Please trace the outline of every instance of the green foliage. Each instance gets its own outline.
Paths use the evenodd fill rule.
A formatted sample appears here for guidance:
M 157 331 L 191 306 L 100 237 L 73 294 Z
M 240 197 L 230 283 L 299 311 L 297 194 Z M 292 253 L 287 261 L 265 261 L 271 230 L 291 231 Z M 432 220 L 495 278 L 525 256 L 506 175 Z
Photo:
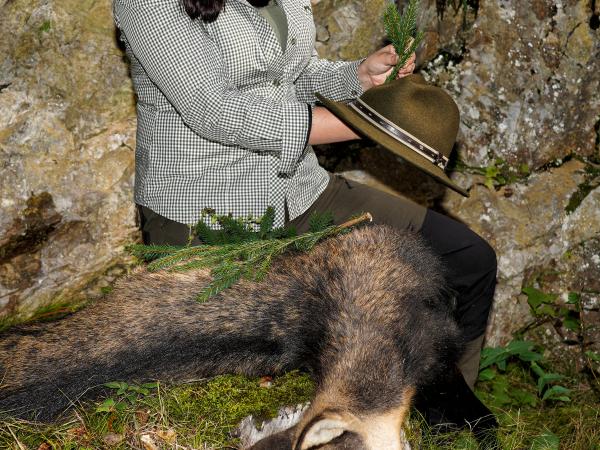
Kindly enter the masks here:
M 240 376 L 225 375 L 178 386 L 150 385 L 133 385 L 121 382 L 109 383 L 109 388 L 114 391 L 112 398 L 79 407 L 77 413 L 59 423 L 49 425 L 18 421 L 4 416 L 0 417 L 0 448 L 22 448 L 35 449 L 45 442 L 53 449 L 70 450 L 151 448 L 141 444 L 139 438 L 141 434 L 150 434 L 162 448 L 198 449 L 202 448 L 221 449 L 238 448 L 237 440 L 233 432 L 243 418 L 252 414 L 260 421 L 276 416 L 278 409 L 283 406 L 302 404 L 310 400 L 314 393 L 314 383 L 308 375 L 293 371 L 273 379 L 270 388 L 262 387 L 259 379 Z M 108 446 L 104 440 L 107 433 L 118 434 L 124 439 L 121 443 Z M 161 441 L 160 435 L 166 430 L 172 430 L 177 443 Z M 131 392 L 135 397 L 132 402 L 126 398 Z
M 424 35 L 422 31 L 417 31 L 417 14 L 419 6 L 419 0 L 410 0 L 403 13 L 401 15 L 395 3 L 389 3 L 384 13 L 383 19 L 385 31 L 388 39 L 393 45 L 395 50 L 398 55 L 398 61 L 392 72 L 388 77 L 386 83 L 395 80 L 399 71 L 406 63 L 411 55 L 417 48 L 423 39 Z
M 196 225 L 195 230 L 200 239 L 206 245 L 178 247 L 133 245 L 127 249 L 139 257 L 149 261 L 148 270 L 153 271 L 159 270 L 184 271 L 203 268 L 211 268 L 213 279 L 199 294 L 198 301 L 202 302 L 228 288 L 242 278 L 259 281 L 266 275 L 274 258 L 288 251 L 309 251 L 321 240 L 344 232 L 347 228 L 367 219 L 367 215 L 339 226 L 332 225 L 333 217 L 330 213 L 313 213 L 310 219 L 310 231 L 298 236 L 293 229 L 273 229 L 274 217 L 274 209 L 268 208 L 266 214 L 258 220 L 216 215 L 215 210 L 204 210 L 200 222 Z M 220 229 L 214 230 L 205 224 L 206 221 L 219 225 Z
M 501 158 L 495 158 L 490 165 L 482 167 L 468 165 L 463 161 L 459 159 L 455 161 L 453 169 L 462 172 L 478 175 L 485 177 L 484 185 L 491 190 L 495 190 L 501 187 L 527 178 L 530 174 L 530 167 L 526 164 L 521 164 L 518 168 L 511 166 L 508 162 Z
M 121 381 L 119 382 L 113 382 L 105 383 L 104 386 L 115 391 L 115 395 L 119 397 L 117 399 L 110 397 L 105 399 L 101 404 L 96 407 L 95 411 L 99 413 L 102 412 L 120 412 L 124 411 L 130 406 L 136 404 L 140 396 L 148 396 L 152 390 L 158 389 L 159 386 L 157 382 L 145 383 L 140 385 L 130 384 Z
M 268 207 L 262 218 L 256 220 L 252 217 L 244 218 L 235 218 L 231 215 L 217 215 L 213 209 L 204 209 L 200 220 L 194 228 L 195 233 L 203 244 L 210 245 L 216 245 L 235 244 L 260 240 L 275 239 L 290 237 L 296 234 L 294 229 L 290 228 L 273 228 L 275 215 L 275 211 L 272 207 Z M 213 225 L 217 224 L 220 229 L 213 229 L 205 222 L 209 221 Z
M 486 348 L 482 351 L 482 358 L 480 364 L 479 381 L 492 382 L 492 388 L 498 401 L 507 404 L 535 406 L 540 398 L 543 401 L 557 401 L 570 402 L 570 390 L 563 386 L 556 384 L 556 382 L 563 380 L 565 376 L 551 372 L 547 372 L 541 367 L 543 356 L 535 347 L 535 343 L 518 340 L 514 340 L 504 347 Z M 497 378 L 498 372 L 506 372 L 509 362 L 517 362 L 526 367 L 536 378 L 537 396 L 525 390 L 515 389 L 509 389 L 506 378 Z
M 309 219 L 309 232 L 315 233 L 323 230 L 330 226 L 332 226 L 334 221 L 333 214 L 329 211 L 322 213 L 313 212 Z
M 576 333 L 581 333 L 581 324 L 580 311 L 581 313 L 580 294 L 573 292 L 569 293 L 567 298 L 566 305 L 557 304 L 558 295 L 545 293 L 533 287 L 526 287 L 521 290 L 528 298 L 528 303 L 534 316 L 540 318 L 556 319 L 560 321 L 563 327 Z
M 600 166 L 592 163 L 588 163 L 585 168 L 584 181 L 578 185 L 577 189 L 571 196 L 565 210 L 569 214 L 575 211 L 587 196 L 600 185 Z
M 547 432 L 535 438 L 532 443 L 531 450 L 559 450 L 560 439 L 554 434 L 550 432 Z
M 5 331 L 12 327 L 23 323 L 38 322 L 45 322 L 57 320 L 75 312 L 84 307 L 88 301 L 82 300 L 68 302 L 55 299 L 54 301 L 35 310 L 31 316 L 26 319 L 22 319 L 17 316 L 5 316 L 0 318 L 0 332 Z
M 47 20 L 43 22 L 38 29 L 38 31 L 40 34 L 49 32 L 51 30 L 52 26 L 52 25 L 51 21 Z

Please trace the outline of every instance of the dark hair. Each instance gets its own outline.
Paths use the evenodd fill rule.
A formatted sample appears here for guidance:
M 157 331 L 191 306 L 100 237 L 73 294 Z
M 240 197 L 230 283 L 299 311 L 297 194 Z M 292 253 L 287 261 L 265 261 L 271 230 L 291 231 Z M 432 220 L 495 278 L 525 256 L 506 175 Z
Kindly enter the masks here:
M 220 13 L 223 9 L 226 0 L 182 0 L 184 9 L 189 16 L 193 19 L 200 17 L 204 22 L 211 22 L 215 21 Z M 266 6 L 270 0 L 247 0 L 252 6 L 259 7 Z

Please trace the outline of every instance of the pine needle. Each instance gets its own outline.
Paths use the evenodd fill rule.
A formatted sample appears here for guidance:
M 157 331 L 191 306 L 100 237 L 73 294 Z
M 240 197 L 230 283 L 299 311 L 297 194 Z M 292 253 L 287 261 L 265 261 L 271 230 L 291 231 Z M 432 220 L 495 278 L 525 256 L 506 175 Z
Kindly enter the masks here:
M 260 221 L 235 219 L 230 216 L 217 216 L 212 212 L 206 213 L 208 217 L 221 225 L 221 230 L 212 230 L 208 227 L 197 225 L 195 229 L 200 237 L 211 241 L 211 245 L 189 246 L 185 247 L 132 245 L 128 249 L 139 257 L 152 261 L 147 267 L 149 271 L 166 270 L 178 272 L 211 267 L 213 279 L 198 295 L 198 301 L 203 302 L 231 286 L 242 278 L 258 281 L 265 277 L 274 258 L 288 251 L 308 251 L 323 239 L 348 231 L 352 227 L 360 223 L 373 220 L 368 212 L 339 225 L 331 225 L 333 217 L 330 213 L 314 214 L 310 220 L 310 231 L 301 235 L 286 229 L 273 229 L 274 215 L 269 209 Z M 253 225 L 259 225 L 258 231 L 253 230 Z
M 404 66 L 410 57 L 415 51 L 423 39 L 424 34 L 421 30 L 417 31 L 417 14 L 419 6 L 419 0 L 410 0 L 404 11 L 401 15 L 395 3 L 389 3 L 384 12 L 383 20 L 385 31 L 389 40 L 393 45 L 398 56 L 398 63 L 386 80 L 386 84 L 396 79 L 400 69 Z

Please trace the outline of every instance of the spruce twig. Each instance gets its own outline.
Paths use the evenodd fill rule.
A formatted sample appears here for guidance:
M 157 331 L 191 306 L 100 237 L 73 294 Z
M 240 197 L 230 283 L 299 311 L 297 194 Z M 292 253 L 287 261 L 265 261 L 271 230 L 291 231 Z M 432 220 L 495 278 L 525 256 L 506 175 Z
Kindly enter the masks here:
M 386 80 L 386 84 L 396 79 L 400 70 L 406 63 L 423 39 L 424 34 L 421 30 L 417 31 L 417 15 L 419 4 L 419 0 L 410 0 L 402 15 L 399 11 L 395 3 L 389 3 L 384 13 L 383 21 L 386 33 L 389 40 L 393 45 L 398 56 L 398 63 Z
M 202 238 L 211 239 L 217 242 L 206 245 L 181 247 L 133 245 L 129 247 L 129 251 L 146 260 L 153 260 L 148 266 L 149 271 L 167 270 L 172 271 L 183 271 L 211 267 L 213 279 L 198 295 L 198 301 L 203 302 L 234 284 L 240 279 L 260 280 L 266 275 L 274 258 L 290 250 L 309 251 L 321 240 L 344 232 L 350 228 L 365 221 L 372 221 L 372 217 L 368 212 L 339 225 L 330 225 L 334 218 L 328 213 L 313 216 L 310 220 L 310 231 L 301 235 L 296 235 L 285 229 L 273 229 L 273 212 L 268 210 L 260 222 L 234 219 L 229 216 L 217 216 L 213 213 L 207 214 L 222 226 L 222 230 L 211 230 L 207 227 L 200 225 L 196 227 L 198 235 Z M 259 231 L 252 231 L 252 225 L 260 224 Z

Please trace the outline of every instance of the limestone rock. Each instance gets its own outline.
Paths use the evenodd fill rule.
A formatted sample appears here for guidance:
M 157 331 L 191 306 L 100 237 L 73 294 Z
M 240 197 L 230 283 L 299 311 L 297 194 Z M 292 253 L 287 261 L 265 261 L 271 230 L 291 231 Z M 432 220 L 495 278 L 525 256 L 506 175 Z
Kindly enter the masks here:
M 467 199 L 451 193 L 444 202 L 445 209 L 452 212 L 490 242 L 498 253 L 498 282 L 494 308 L 488 332 L 488 343 L 495 345 L 507 342 L 511 334 L 531 319 L 526 299 L 520 294 L 529 274 L 559 261 L 569 252 L 600 236 L 600 187 L 593 190 L 581 203 L 576 210 L 569 214 L 566 209 L 570 199 L 585 179 L 584 164 L 574 160 L 549 171 L 533 175 L 524 183 L 513 184 L 496 192 L 478 184 L 471 191 L 471 197 Z M 577 289 L 579 285 L 573 280 L 571 289 Z
M 128 68 L 116 43 L 109 1 L 49 0 L 38 2 L 16 0 L 0 4 L 0 26 L 4 32 L 0 45 L 0 186 L 0 316 L 18 313 L 25 317 L 35 309 L 60 299 L 68 299 L 93 279 L 122 258 L 122 245 L 136 237 L 132 201 L 133 149 L 135 145 L 135 110 Z
M 594 127 L 600 115 L 600 32 L 591 19 L 594 13 L 587 0 L 572 0 L 564 1 L 538 0 L 527 2 L 493 0 L 479 3 L 479 10 L 460 52 L 452 50 L 453 58 L 448 58 L 441 52 L 426 68 L 431 80 L 446 87 L 455 97 L 460 108 L 462 121 L 460 144 L 461 157 L 471 165 L 484 166 L 498 156 L 515 166 L 526 164 L 533 169 L 571 154 L 590 155 L 594 152 L 597 133 Z
M 364 57 L 374 50 L 384 45 L 385 36 L 382 23 L 383 12 L 388 0 L 371 0 L 367 1 L 355 0 L 321 0 L 312 2 L 317 30 L 317 49 L 321 57 L 336 60 L 352 60 Z
M 479 169 L 453 173 L 454 181 L 471 191 L 470 199 L 464 199 L 403 163 L 394 156 L 369 142 L 323 146 L 317 149 L 320 160 L 329 170 L 361 175 L 362 181 L 373 186 L 382 184 L 426 206 L 439 209 L 462 220 L 489 240 L 499 255 L 499 279 L 494 312 L 488 332 L 488 342 L 492 345 L 508 342 L 513 332 L 531 320 L 528 303 L 520 291 L 533 272 L 557 264 L 564 255 L 597 238 L 600 233 L 600 206 L 598 181 L 589 185 L 590 192 L 572 214 L 567 213 L 570 202 L 586 183 L 583 163 L 572 161 L 562 164 L 572 156 L 588 157 L 597 162 L 600 155 L 600 27 L 597 6 L 585 0 L 536 0 L 529 2 L 498 0 L 476 2 L 478 9 L 460 7 L 463 3 L 422 0 L 419 22 L 425 33 L 425 43 L 420 52 L 421 72 L 429 81 L 445 88 L 455 99 L 461 112 L 461 125 L 457 145 L 460 162 Z M 522 169 L 533 174 L 496 191 L 484 187 L 485 177 L 472 172 L 484 173 L 499 158 L 517 173 Z M 340 38 L 328 27 L 328 37 L 321 48 L 322 54 L 336 54 Z M 583 279 L 590 280 L 572 264 L 559 270 L 572 274 L 571 290 Z M 589 256 L 579 262 L 592 270 L 594 258 Z M 316 19 L 323 25 L 333 20 L 326 15 Z M 553 286 L 562 296 L 566 285 Z M 590 312 L 590 320 L 597 325 L 599 319 Z M 360 56 L 365 56 L 377 47 L 373 46 Z M 408 0 L 398 0 L 402 7 Z

